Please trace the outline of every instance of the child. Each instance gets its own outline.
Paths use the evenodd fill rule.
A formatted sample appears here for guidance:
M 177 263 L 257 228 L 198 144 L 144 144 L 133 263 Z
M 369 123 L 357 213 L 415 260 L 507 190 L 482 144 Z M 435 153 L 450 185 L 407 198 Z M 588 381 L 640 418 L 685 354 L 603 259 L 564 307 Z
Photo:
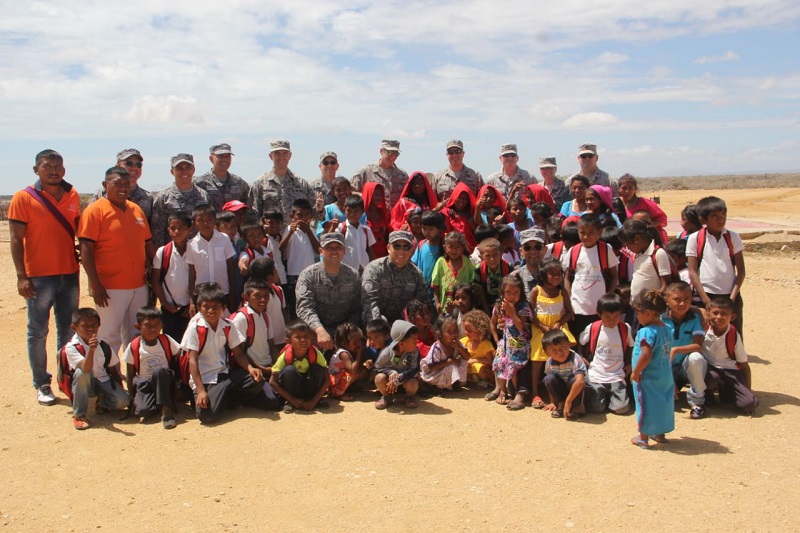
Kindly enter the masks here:
M 562 265 L 569 260 L 564 258 L 569 256 L 569 251 L 572 247 L 581 242 L 579 236 L 577 220 L 575 221 L 565 221 L 560 231 L 560 241 L 552 241 L 547 246 L 547 250 L 544 256 L 544 259 L 554 258 L 560 261 Z
M 295 290 L 299 274 L 307 267 L 315 263 L 315 256 L 320 246 L 311 226 L 312 210 L 310 202 L 304 198 L 299 198 L 294 200 L 292 204 L 291 223 L 283 232 L 280 247 L 281 252 L 286 259 L 287 280 L 285 293 L 290 318 L 296 318 L 296 299 Z
M 692 293 L 691 287 L 686 283 L 682 281 L 671 283 L 667 288 L 665 294 L 668 311 L 662 315 L 662 320 L 671 332 L 672 344 L 670 356 L 673 377 L 676 384 L 676 396 L 681 383 L 689 383 L 690 387 L 687 393 L 687 401 L 690 406 L 690 419 L 699 419 L 705 417 L 705 392 L 706 388 L 705 379 L 707 368 L 707 364 L 702 354 L 702 347 L 705 334 L 700 315 L 691 309 Z
M 286 402 L 283 408 L 284 413 L 292 413 L 296 409 L 310 411 L 318 406 L 324 408 L 328 406 L 328 402 L 322 398 L 330 385 L 329 373 L 326 360 L 321 351 L 313 345 L 313 331 L 308 325 L 301 321 L 294 321 L 286 327 L 288 342 L 273 365 L 270 380 L 270 385 Z
M 463 234 L 466 245 L 467 255 L 471 254 L 477 243 L 474 234 L 475 225 L 474 215 L 476 200 L 472 191 L 466 184 L 459 182 L 454 189 L 446 205 L 442 212 L 444 214 L 448 231 Z
M 631 349 L 634 344 L 630 325 L 622 321 L 622 301 L 618 294 L 609 293 L 600 298 L 597 305 L 597 310 L 600 320 L 589 325 L 580 335 L 580 342 L 585 348 L 584 352 L 590 362 L 586 382 L 586 393 L 589 412 L 601 414 L 609 409 L 616 414 L 622 415 L 628 413 L 630 408 L 626 379 L 631 370 Z
M 390 231 L 390 214 L 386 205 L 385 194 L 385 190 L 382 184 L 374 182 L 366 182 L 362 189 L 362 197 L 367 219 L 367 225 L 372 231 L 375 240 L 375 244 L 373 248 L 376 258 L 385 257 L 388 253 L 388 238 Z
M 575 419 L 584 413 L 583 400 L 583 394 L 585 386 L 586 365 L 580 355 L 571 350 L 569 339 L 561 329 L 555 329 L 546 333 L 542 339 L 543 349 L 549 357 L 545 364 L 545 375 L 544 382 L 551 402 L 542 408 L 550 412 L 552 418 L 559 418 L 564 417 L 570 420 Z
M 476 296 L 473 284 L 462 284 L 456 286 L 454 292 L 452 313 L 450 313 L 456 320 L 460 332 L 463 332 L 463 319 L 465 314 L 475 309 Z
M 463 337 L 459 340 L 465 347 L 469 356 L 467 363 L 467 375 L 468 381 L 475 383 L 482 388 L 489 388 L 494 378 L 492 370 L 492 363 L 496 350 L 490 341 L 491 329 L 489 316 L 485 312 L 478 310 L 473 310 L 462 315 Z
M 263 245 L 266 235 L 263 226 L 255 222 L 247 222 L 241 228 L 241 232 L 247 245 L 238 257 L 238 267 L 242 277 L 248 277 L 250 264 L 254 260 L 261 257 L 271 257 L 272 253 L 267 247 Z
M 281 237 L 283 230 L 283 216 L 281 212 L 277 211 L 266 211 L 263 216 L 264 229 L 266 234 L 265 243 L 265 247 L 271 252 L 277 274 L 279 279 L 278 283 L 286 290 L 287 278 L 283 258 L 280 248 Z
M 165 429 L 174 429 L 177 424 L 175 418 L 176 408 L 174 394 L 175 375 L 170 366 L 180 353 L 180 345 L 170 336 L 162 334 L 162 311 L 153 307 L 143 307 L 137 311 L 135 328 L 142 333 L 125 348 L 123 358 L 127 366 L 127 389 L 133 397 L 134 416 L 145 416 L 160 411 L 162 424 Z
M 690 278 L 694 289 L 707 310 L 714 296 L 726 296 L 734 302 L 733 323 L 738 333 L 743 336 L 743 302 L 740 292 L 745 276 L 745 270 L 742 241 L 738 234 L 726 229 L 727 209 L 725 202 L 719 198 L 711 196 L 698 200 L 697 207 L 701 222 L 706 226 L 688 237 L 686 252 Z
M 451 232 L 446 235 L 444 241 L 445 255 L 437 260 L 432 273 L 431 284 L 437 314 L 451 311 L 455 285 L 460 284 L 471 284 L 475 279 L 475 270 L 467 255 L 465 236 L 457 232 Z
M 687 243 L 686 239 L 676 238 L 667 244 L 666 249 L 671 261 L 678 273 L 680 280 L 685 282 L 691 286 L 691 281 L 688 268 L 686 254 L 686 247 Z
M 203 283 L 216 283 L 227 297 L 227 307 L 230 312 L 236 309 L 239 295 L 231 292 L 234 280 L 235 264 L 236 253 L 228 236 L 215 229 L 215 212 L 213 207 L 207 204 L 196 206 L 192 214 L 194 225 L 199 233 L 188 242 L 185 259 L 189 269 L 189 293 L 194 294 L 196 285 Z M 198 310 L 190 302 L 190 316 L 194 316 Z
M 492 225 L 496 218 L 495 213 L 489 213 L 489 210 L 495 209 L 499 210 L 500 214 L 504 215 L 506 211 L 506 201 L 498 189 L 491 185 L 484 185 L 478 192 L 476 206 L 474 214 L 474 219 L 475 225 L 486 224 Z
M 622 270 L 629 260 L 632 264 L 631 287 L 631 293 L 636 296 L 644 291 L 655 289 L 663 292 L 670 280 L 672 268 L 667 251 L 655 245 L 651 230 L 646 224 L 638 220 L 630 219 L 625 222 L 620 233 L 620 239 L 630 253 L 624 255 L 624 259 L 620 260 Z
M 544 243 L 545 235 L 543 230 L 537 229 L 529 229 L 524 231 L 520 234 L 520 238 L 522 245 L 522 251 L 524 255 L 525 263 L 514 271 L 512 274 L 521 280 L 524 288 L 523 299 L 528 300 L 533 289 L 538 283 L 538 279 L 539 267 L 545 246 Z
M 507 276 L 511 271 L 510 265 L 506 262 L 502 260 L 500 242 L 494 238 L 488 238 L 480 242 L 477 248 L 480 253 L 481 261 L 477 268 L 476 277 L 476 284 L 480 287 L 478 298 L 484 311 L 488 313 L 494 305 L 499 297 L 499 287 L 503 277 Z
M 640 327 L 636 336 L 632 359 L 633 367 L 630 378 L 633 383 L 638 429 L 638 435 L 631 439 L 631 443 L 642 448 L 649 448 L 649 437 L 658 443 L 668 443 L 665 434 L 674 430 L 674 384 L 670 361 L 671 340 L 670 331 L 661 320 L 661 315 L 667 308 L 664 298 L 658 290 L 651 290 L 635 296 L 633 303 Z
M 385 348 L 389 341 L 390 335 L 390 328 L 388 322 L 382 318 L 372 320 L 366 324 L 366 335 L 367 341 L 363 356 L 365 367 L 368 361 L 371 361 L 370 369 L 374 368 L 374 364 L 378 357 L 381 351 Z
M 532 326 L 531 351 L 530 356 L 532 363 L 532 392 L 533 396 L 532 407 L 539 409 L 544 408 L 544 403 L 539 393 L 540 383 L 544 376 L 544 367 L 548 357 L 542 344 L 543 335 L 549 331 L 559 329 L 563 331 L 569 340 L 571 345 L 575 346 L 575 340 L 567 325 L 573 314 L 568 293 L 561 286 L 563 275 L 561 263 L 554 259 L 550 259 L 540 266 L 538 272 L 538 285 L 532 289 L 529 299 L 533 313 L 531 322 Z
M 444 216 L 439 212 L 427 212 L 422 215 L 422 232 L 425 239 L 419 242 L 413 255 L 411 260 L 422 272 L 427 287 L 430 287 L 433 269 L 437 260 L 443 255 L 442 244 L 442 237 L 445 230 L 445 225 Z M 431 300 L 433 300 L 433 295 L 431 291 Z
M 594 184 L 586 192 L 585 199 L 588 212 L 596 214 L 600 218 L 602 227 L 610 226 L 621 227 L 621 223 L 613 210 L 612 203 L 612 192 L 610 187 Z
M 442 314 L 435 322 L 435 327 L 437 339 L 431 347 L 428 353 L 421 361 L 420 377 L 424 382 L 441 390 L 456 390 L 466 383 L 467 377 L 467 362 L 470 354 L 459 340 L 458 327 L 454 318 Z
M 418 243 L 424 240 L 425 236 L 422 230 L 422 218 L 424 211 L 420 208 L 414 208 L 408 210 L 406 213 L 406 223 L 404 226 L 412 233 L 414 240 Z
M 510 404 L 507 384 L 510 380 L 514 384 L 515 391 L 519 391 L 517 373 L 528 363 L 530 348 L 531 331 L 530 324 L 532 316 L 531 308 L 523 295 L 523 285 L 519 278 L 509 275 L 503 279 L 500 289 L 502 299 L 498 301 L 492 311 L 490 329 L 497 347 L 496 355 L 491 365 L 496 377 L 495 389 L 484 397 L 488 401 L 494 400 L 500 405 L 513 405 L 512 411 L 524 408 L 523 398 L 517 398 Z M 503 337 L 500 338 L 500 329 Z
M 415 326 L 417 330 L 418 340 L 417 346 L 420 353 L 420 357 L 425 357 L 430 347 L 436 340 L 436 332 L 432 324 L 434 314 L 430 302 L 417 299 L 411 299 L 404 310 L 404 318 Z
M 495 227 L 502 224 L 506 221 L 506 216 L 503 210 L 497 207 L 491 207 L 485 212 L 485 216 L 487 220 L 486 224 L 490 227 Z M 476 242 L 480 242 L 480 240 L 476 238 Z
M 419 352 L 417 348 L 417 329 L 412 323 L 402 320 L 398 320 L 392 325 L 391 332 L 392 342 L 382 350 L 378 359 L 375 364 L 376 372 L 374 382 L 381 395 L 380 399 L 376 401 L 375 408 L 381 410 L 385 409 L 393 402 L 392 397 L 401 388 L 406 392 L 405 406 L 414 410 L 418 405 L 415 396 L 419 386 L 417 378 L 419 371 Z
M 222 317 L 223 310 L 227 297 L 217 283 L 198 284 L 196 295 L 196 305 L 201 316 L 194 317 L 182 340 L 181 347 L 187 353 L 190 378 L 189 383 L 194 395 L 196 414 L 201 424 L 208 424 L 219 420 L 224 413 L 229 399 L 234 399 L 243 403 L 251 403 L 257 406 L 263 406 L 263 372 L 248 361 L 242 349 L 245 339 L 229 320 Z M 231 360 L 236 361 L 236 366 L 230 365 Z
M 667 226 L 668 220 L 666 215 L 662 209 L 652 200 L 638 196 L 638 184 L 636 178 L 630 174 L 625 174 L 618 179 L 618 187 L 619 197 L 624 205 L 626 217 L 630 217 L 638 211 L 645 210 L 650 213 L 652 224 L 659 233 L 663 243 L 667 242 L 667 235 L 664 228 Z
M 532 219 L 534 223 L 534 227 L 540 229 L 545 230 L 547 226 L 549 219 L 553 216 L 553 212 L 551 206 L 543 202 L 535 202 L 529 209 L 529 215 Z
M 274 342 L 274 335 L 267 311 L 268 303 L 272 297 L 272 288 L 268 282 L 262 279 L 249 279 L 244 286 L 242 299 L 246 304 L 230 317 L 233 326 L 244 339 L 243 350 L 251 364 L 260 370 L 266 379 L 270 375 L 273 362 L 278 353 Z
M 328 365 L 330 384 L 328 392 L 331 397 L 346 401 L 352 401 L 353 397 L 345 393 L 351 384 L 368 376 L 374 363 L 372 359 L 364 360 L 363 333 L 357 326 L 347 322 L 339 325 L 334 333 L 334 341 L 337 348 Z
M 706 332 L 703 344 L 703 354 L 709 366 L 705 378 L 707 389 L 706 395 L 719 391 L 720 400 L 725 403 L 733 404 L 747 415 L 752 414 L 759 403 L 759 399 L 753 394 L 751 386 L 751 373 L 742 339 L 732 323 L 735 317 L 734 304 L 729 298 L 717 296 L 711 299 L 708 308 L 710 327 Z
M 151 286 L 160 304 L 162 312 L 164 333 L 174 339 L 182 338 L 189 321 L 190 296 L 189 285 L 189 270 L 185 258 L 189 233 L 192 226 L 192 220 L 188 213 L 178 212 L 170 215 L 167 224 L 167 231 L 171 241 L 157 250 L 153 259 L 151 275 Z
M 577 332 L 582 331 L 590 324 L 600 318 L 596 314 L 597 303 L 600 297 L 609 292 L 613 292 L 618 282 L 617 259 L 611 246 L 599 240 L 601 225 L 597 215 L 589 213 L 581 216 L 578 222 L 578 234 L 581 242 L 571 248 L 562 265 L 567 273 L 565 281 L 565 289 L 571 294 L 571 302 L 575 315 L 569 329 Z
M 346 252 L 341 262 L 362 273 L 364 267 L 376 257 L 375 249 L 376 241 L 371 229 L 361 221 L 364 217 L 364 205 L 362 197 L 355 195 L 350 195 L 345 202 L 345 220 L 336 226 L 331 225 L 328 232 L 338 231 L 344 235 Z
M 246 242 L 240 238 L 238 220 L 235 214 L 231 211 L 221 211 L 216 213 L 216 229 L 230 239 L 231 245 L 235 254 L 233 262 L 238 263 L 239 259 L 239 255 L 246 245 Z M 229 293 L 232 295 L 237 296 L 242 293 L 244 281 L 243 275 L 237 265 L 234 269 L 233 276 L 230 284 Z M 238 301 L 232 305 L 238 306 Z
M 391 211 L 391 221 L 390 223 L 391 231 L 408 230 L 408 225 L 407 216 L 408 212 L 416 209 L 427 210 L 432 210 L 436 208 L 438 204 L 437 197 L 430 184 L 425 173 L 420 171 L 415 171 L 409 177 L 404 186 L 399 199 L 394 205 Z
M 97 338 L 101 318 L 93 308 L 80 308 L 72 313 L 70 329 L 75 332 L 71 340 L 61 349 L 58 382 L 62 391 L 73 400 L 73 426 L 80 431 L 91 427 L 87 416 L 89 397 L 99 396 L 100 409 L 124 409 L 130 404 L 130 398 L 123 388 L 118 358 L 107 343 Z
M 485 240 L 491 238 L 497 239 L 498 231 L 497 227 L 486 224 L 481 224 L 475 228 L 474 234 L 477 243 L 479 244 Z M 470 255 L 470 259 L 474 266 L 478 266 L 481 261 L 480 252 L 477 246 Z M 502 253 L 502 246 L 501 251 Z
M 677 237 L 679 239 L 686 240 L 690 234 L 694 233 L 700 230 L 703 225 L 700 219 L 696 204 L 691 204 L 686 206 L 685 206 L 681 212 L 681 219 L 680 223 L 682 230 Z
M 512 269 L 516 268 L 521 264 L 522 260 L 519 251 L 519 244 L 513 228 L 505 224 L 497 225 L 497 238 L 501 245 L 502 259 L 508 263 Z
M 261 280 L 268 283 L 270 294 L 267 304 L 266 311 L 274 341 L 276 351 L 280 351 L 286 342 L 286 331 L 285 326 L 288 319 L 288 313 L 286 309 L 286 303 L 283 290 L 278 284 L 278 275 L 275 261 L 268 257 L 264 257 L 257 259 L 250 264 L 250 280 Z
M 534 221 L 528 216 L 528 209 L 525 203 L 520 198 L 516 197 L 511 199 L 508 203 L 508 209 L 512 221 L 507 225 L 513 229 L 517 243 L 519 244 L 519 233 L 535 226 Z
M 615 226 L 606 226 L 601 229 L 600 240 L 610 245 L 614 253 L 620 261 L 623 247 L 623 244 L 620 238 L 620 233 L 622 229 Z M 622 280 L 622 268 L 620 265 L 620 280 Z M 629 278 L 627 278 L 629 282 Z
M 631 295 L 630 285 L 627 283 L 621 283 L 615 288 L 614 294 L 616 294 L 620 297 L 622 304 L 622 321 L 628 324 L 633 324 L 636 318 L 635 312 L 631 305 L 632 296 Z
M 337 201 L 325 206 L 325 214 L 322 221 L 317 225 L 316 234 L 319 239 L 321 234 L 339 226 L 340 223 L 346 219 L 345 211 L 347 198 L 352 195 L 352 190 L 351 185 L 348 179 L 343 177 L 336 177 L 332 183 L 332 192 Z M 358 223 L 366 225 L 366 217 L 363 213 Z M 363 211 L 363 200 L 362 202 L 362 213 Z

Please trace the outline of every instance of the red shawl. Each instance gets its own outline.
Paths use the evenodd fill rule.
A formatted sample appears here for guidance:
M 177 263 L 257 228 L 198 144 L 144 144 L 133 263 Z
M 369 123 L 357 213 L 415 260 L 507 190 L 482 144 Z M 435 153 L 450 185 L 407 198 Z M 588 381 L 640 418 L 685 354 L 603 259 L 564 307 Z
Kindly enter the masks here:
M 537 184 L 531 184 L 526 187 L 530 192 L 532 194 L 533 200 L 532 204 L 528 206 L 530 208 L 534 203 L 538 203 L 542 202 L 547 204 L 555 214 L 555 205 L 551 195 L 544 186 Z
M 470 188 L 465 183 L 458 183 L 454 189 L 445 207 L 442 212 L 445 216 L 446 223 L 448 231 L 455 231 L 463 234 L 467 244 L 467 255 L 471 254 L 477 244 L 474 235 L 471 223 L 476 205 L 476 199 Z M 466 215 L 462 215 L 454 211 L 453 206 L 462 193 L 467 193 L 469 200 L 469 213 Z
M 432 188 L 427 178 L 426 174 L 420 171 L 415 171 L 409 177 L 401 193 L 400 198 L 391 210 L 391 219 L 390 224 L 392 231 L 400 230 L 402 226 L 406 223 L 406 216 L 409 210 L 420 208 L 427 210 L 433 209 L 438 203 L 437 197 Z M 427 201 L 422 203 L 428 205 L 419 205 L 413 199 L 408 196 L 411 194 L 411 186 L 413 179 L 417 176 L 421 176 L 425 185 Z
M 376 241 L 373 250 L 376 258 L 383 257 L 388 255 L 387 245 L 388 247 L 389 221 L 389 214 L 385 199 L 383 204 L 379 209 L 381 213 L 381 218 L 373 220 L 367 216 L 367 225 L 372 231 Z M 365 212 L 367 212 L 374 196 L 375 189 L 379 187 L 386 193 L 385 189 L 382 184 L 375 182 L 366 182 L 362 189 L 362 196 L 365 208 Z

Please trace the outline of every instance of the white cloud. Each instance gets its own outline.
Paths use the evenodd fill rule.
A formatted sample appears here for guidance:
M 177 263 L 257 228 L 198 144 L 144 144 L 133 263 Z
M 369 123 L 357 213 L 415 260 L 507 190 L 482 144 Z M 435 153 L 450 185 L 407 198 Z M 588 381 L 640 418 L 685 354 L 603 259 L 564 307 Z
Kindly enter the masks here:
M 732 51 L 728 51 L 723 54 L 706 56 L 699 57 L 693 60 L 693 63 L 700 64 L 708 64 L 722 62 L 733 61 L 737 61 L 740 59 L 739 55 Z
M 629 60 L 628 54 L 617 53 L 611 52 L 604 52 L 597 57 L 596 61 L 607 64 L 614 64 L 623 63 Z
M 620 121 L 619 118 L 612 114 L 603 112 L 587 112 L 577 114 L 570 117 L 563 122 L 562 126 L 566 128 L 604 127 L 617 125 Z
M 199 102 L 194 97 L 170 95 L 165 97 L 160 97 L 148 95 L 137 100 L 130 109 L 123 116 L 133 122 L 162 124 L 167 123 L 175 125 L 188 124 L 202 124 L 208 121 Z

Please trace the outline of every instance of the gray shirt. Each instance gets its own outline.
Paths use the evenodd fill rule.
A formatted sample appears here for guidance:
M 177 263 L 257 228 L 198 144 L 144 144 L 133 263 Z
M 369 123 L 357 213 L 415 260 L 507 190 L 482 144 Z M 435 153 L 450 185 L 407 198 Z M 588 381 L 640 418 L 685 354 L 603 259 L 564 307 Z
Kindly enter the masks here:
M 168 217 L 172 214 L 179 212 L 185 212 L 191 217 L 193 209 L 199 205 L 210 203 L 205 191 L 193 185 L 186 191 L 182 191 L 174 184 L 156 194 L 153 203 L 152 212 L 150 218 L 150 226 L 153 244 L 157 248 L 166 244 L 170 239 L 167 232 L 168 222 Z
M 537 180 L 530 175 L 527 171 L 519 167 L 518 166 L 514 176 L 508 176 L 501 170 L 490 175 L 486 180 L 486 184 L 496 187 L 507 200 L 512 188 L 514 184 L 521 181 L 526 185 L 537 183 Z M 521 198 L 522 191 L 517 193 Z
M 523 282 L 524 298 L 529 301 L 530 294 L 534 287 L 538 286 L 538 268 L 536 273 L 531 272 L 526 265 L 522 265 L 510 274 L 517 277 Z
M 291 220 L 292 203 L 299 198 L 304 198 L 308 200 L 313 211 L 316 199 L 316 194 L 307 181 L 294 175 L 289 169 L 282 180 L 278 179 L 273 170 L 267 172 L 256 179 L 250 189 L 248 206 L 249 204 L 261 218 L 265 212 L 276 210 L 283 214 L 284 224 L 289 224 Z
M 477 197 L 480 189 L 485 184 L 480 173 L 468 167 L 465 166 L 457 173 L 448 167 L 439 171 L 435 174 L 431 185 L 439 200 L 444 201 L 448 200 L 457 183 L 463 183 L 468 186 L 473 193 Z
M 152 213 L 153 195 L 148 191 L 137 186 L 131 188 L 129 195 L 129 200 L 138 205 L 142 210 L 147 218 L 149 219 Z M 106 192 L 104 188 L 99 188 L 93 195 L 91 199 L 90 204 L 105 196 L 106 198 Z
M 332 329 L 345 322 L 350 322 L 359 325 L 362 311 L 361 302 L 361 283 L 357 271 L 345 264 L 341 265 L 339 274 L 333 278 L 327 273 L 322 262 L 308 266 L 302 271 L 297 280 L 296 291 L 297 300 L 296 311 L 298 318 L 304 321 L 313 329 L 323 326 L 327 329 Z
M 559 214 L 562 204 L 567 201 L 571 200 L 571 195 L 565 183 L 561 180 L 555 177 L 552 190 L 543 182 L 540 184 L 547 189 L 555 203 L 554 214 Z
M 399 199 L 403 189 L 408 179 L 408 175 L 405 171 L 394 165 L 388 170 L 382 168 L 379 163 L 374 163 L 365 166 L 356 173 L 351 179 L 351 183 L 354 189 L 361 192 L 363 187 L 366 182 L 375 182 L 380 183 L 384 186 L 384 190 L 386 197 L 387 208 L 391 211 L 392 208 Z
M 372 320 L 379 318 L 383 315 L 390 324 L 399 319 L 403 318 L 403 310 L 409 301 L 416 298 L 425 301 L 429 296 L 422 272 L 417 266 L 410 262 L 402 268 L 398 268 L 388 256 L 370 262 L 365 268 L 362 275 L 361 296 L 363 307 L 363 318 L 365 324 Z
M 250 186 L 245 180 L 237 175 L 228 172 L 226 179 L 220 180 L 211 170 L 206 173 L 194 178 L 193 183 L 196 186 L 206 191 L 210 203 L 218 212 L 222 210 L 222 206 L 229 201 L 237 200 L 247 204 L 248 201 Z
M 332 182 L 330 183 L 322 179 L 322 176 L 311 181 L 310 184 L 315 194 L 322 193 L 323 195 L 325 205 L 331 204 L 336 202 L 336 198 L 333 194 L 332 186 Z
M 606 186 L 611 188 L 613 197 L 618 197 L 618 186 L 616 180 L 611 180 L 608 173 L 598 168 L 592 176 L 586 176 L 589 180 L 590 186 L 596 184 Z M 579 172 L 564 181 L 566 186 L 569 189 L 572 178 L 582 174 Z M 571 192 L 570 194 L 570 200 L 571 198 Z

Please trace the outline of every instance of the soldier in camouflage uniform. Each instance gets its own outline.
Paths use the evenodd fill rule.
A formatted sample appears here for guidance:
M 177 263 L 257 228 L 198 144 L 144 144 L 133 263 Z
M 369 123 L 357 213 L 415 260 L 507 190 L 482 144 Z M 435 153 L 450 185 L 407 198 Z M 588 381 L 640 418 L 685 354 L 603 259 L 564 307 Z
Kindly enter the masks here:
M 171 171 L 176 181 L 169 187 L 158 193 L 154 198 L 150 224 L 153 244 L 157 248 L 167 243 L 170 239 L 167 233 L 168 218 L 172 213 L 185 212 L 190 215 L 196 206 L 209 203 L 208 195 L 204 190 L 193 185 L 192 180 L 195 169 L 192 155 L 183 153 L 171 157 Z
M 541 185 L 545 187 L 550 194 L 555 204 L 554 213 L 559 213 L 563 203 L 570 200 L 570 193 L 564 182 L 556 177 L 557 165 L 555 157 L 542 157 L 539 162 L 540 173 L 543 179 Z
M 298 279 L 296 289 L 298 318 L 304 321 L 316 332 L 318 345 L 325 351 L 334 348 L 332 337 L 337 327 L 346 321 L 358 325 L 361 320 L 361 286 L 358 272 L 350 266 L 342 263 L 345 251 L 345 239 L 342 233 L 334 232 L 321 235 L 320 248 L 321 261 L 304 269 Z
M 322 194 L 323 202 L 323 206 L 336 202 L 336 198 L 333 194 L 332 187 L 332 183 L 337 176 L 336 173 L 339 168 L 338 157 L 335 152 L 330 151 L 323 153 L 320 157 L 320 162 L 319 167 L 321 172 L 321 176 L 310 183 L 312 188 L 317 195 Z
M 389 235 L 388 256 L 370 262 L 364 270 L 362 277 L 361 293 L 363 306 L 363 323 L 367 323 L 382 316 L 390 323 L 403 318 L 403 310 L 410 300 L 415 299 L 431 301 L 422 273 L 417 266 L 410 262 L 414 249 L 413 235 L 406 231 L 395 231 Z
M 283 140 L 271 141 L 269 158 L 273 161 L 273 168 L 256 179 L 250 189 L 249 204 L 261 219 L 265 212 L 277 211 L 282 213 L 285 226 L 291 222 L 292 203 L 299 198 L 306 198 L 311 205 L 315 205 L 317 196 L 307 181 L 293 174 L 288 165 L 292 155 L 289 141 Z
M 573 177 L 578 175 L 582 175 L 589 179 L 590 186 L 596 184 L 606 186 L 611 188 L 613 197 L 618 197 L 618 185 L 616 180 L 611 180 L 608 173 L 599 169 L 597 163 L 599 158 L 596 145 L 589 143 L 585 143 L 579 146 L 578 160 L 581 170 L 566 180 L 565 184 L 568 190 L 570 189 L 570 183 Z
M 502 169 L 492 174 L 487 178 L 486 183 L 497 188 L 508 201 L 515 184 L 521 183 L 521 186 L 517 186 L 515 195 L 521 198 L 525 186 L 537 183 L 536 179 L 531 177 L 528 171 L 518 167 L 518 157 L 516 144 L 502 144 L 499 158 L 502 164 Z
M 249 185 L 243 178 L 229 172 L 233 154 L 229 144 L 222 143 L 210 147 L 210 154 L 209 159 L 212 164 L 212 169 L 194 179 L 194 185 L 206 191 L 210 203 L 217 212 L 221 211 L 224 204 L 234 200 L 247 203 L 249 195 Z
M 125 168 L 131 176 L 131 187 L 129 196 L 129 200 L 137 204 L 142 210 L 147 218 L 151 216 L 153 200 L 153 195 L 136 184 L 142 175 L 143 158 L 137 149 L 130 148 L 122 151 L 117 154 L 117 166 Z M 89 203 L 93 203 L 100 198 L 106 196 L 105 188 L 101 187 L 93 195 Z
M 387 208 L 389 212 L 398 200 L 408 179 L 408 173 L 396 166 L 395 162 L 400 153 L 400 141 L 392 140 L 383 140 L 381 145 L 379 162 L 364 166 L 350 179 L 354 190 L 361 192 L 365 182 L 376 182 L 382 184 L 387 194 Z
M 483 179 L 480 173 L 464 165 L 463 160 L 465 154 L 462 141 L 458 140 L 452 140 L 447 143 L 446 149 L 446 153 L 449 163 L 448 167 L 436 173 L 432 181 L 431 185 L 439 200 L 446 202 L 449 198 L 457 183 L 463 183 L 468 186 L 476 197 L 484 183 Z

